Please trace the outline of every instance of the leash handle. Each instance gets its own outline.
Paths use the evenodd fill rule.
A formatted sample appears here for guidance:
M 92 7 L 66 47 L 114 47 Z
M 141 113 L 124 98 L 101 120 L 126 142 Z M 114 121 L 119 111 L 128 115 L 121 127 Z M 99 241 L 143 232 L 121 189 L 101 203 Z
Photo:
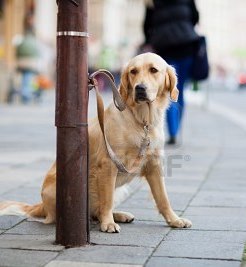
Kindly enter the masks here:
M 118 110 L 122 111 L 126 108 L 126 104 L 125 103 L 122 99 L 118 91 L 117 86 L 116 86 L 114 77 L 110 71 L 104 69 L 100 69 L 92 73 L 89 77 L 89 85 L 92 85 L 92 88 L 94 85 L 96 76 L 100 74 L 104 75 L 110 82 L 113 95 L 114 104 Z M 95 85 L 98 86 L 98 84 Z
M 97 107 L 97 111 L 98 119 L 101 131 L 103 135 L 108 154 L 110 158 L 114 163 L 119 171 L 123 173 L 132 174 L 136 173 L 137 170 L 139 170 L 142 160 L 145 154 L 146 150 L 150 143 L 150 140 L 148 135 L 149 129 L 148 131 L 148 126 L 144 126 L 145 137 L 142 140 L 138 155 L 133 164 L 130 170 L 127 169 L 117 156 L 110 145 L 105 134 L 104 117 L 104 105 L 102 97 L 98 89 L 98 85 L 97 81 L 95 77 L 99 74 L 103 74 L 104 76 L 108 78 L 112 86 L 111 88 L 113 93 L 114 103 L 117 108 L 122 112 L 126 107 L 126 105 L 122 99 L 115 84 L 115 81 L 113 76 L 109 71 L 105 70 L 99 70 L 89 75 L 89 90 L 94 89 L 96 93 Z

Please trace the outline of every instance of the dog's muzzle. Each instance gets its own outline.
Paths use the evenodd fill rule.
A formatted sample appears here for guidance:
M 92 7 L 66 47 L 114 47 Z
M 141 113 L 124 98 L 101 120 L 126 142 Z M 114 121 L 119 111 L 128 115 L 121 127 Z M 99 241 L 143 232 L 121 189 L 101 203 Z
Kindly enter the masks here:
M 148 88 L 143 84 L 138 84 L 137 86 L 136 84 L 135 91 L 135 100 L 136 102 L 143 101 L 149 101 L 146 90 Z

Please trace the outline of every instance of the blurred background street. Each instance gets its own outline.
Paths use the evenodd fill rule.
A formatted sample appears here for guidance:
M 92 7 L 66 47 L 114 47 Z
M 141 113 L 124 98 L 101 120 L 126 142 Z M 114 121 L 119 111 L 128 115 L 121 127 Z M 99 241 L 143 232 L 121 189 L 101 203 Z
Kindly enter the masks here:
M 19 62 L 17 48 L 23 40 L 27 28 L 32 24 L 39 50 L 36 69 L 39 76 L 51 82 L 50 86 L 46 83 L 46 88 L 54 87 L 55 75 L 56 18 L 57 8 L 55 1 L 45 0 L 41 1 L 27 0 L 0 0 L 0 7 L 0 102 L 13 101 L 18 101 L 18 91 L 21 83 L 18 70 Z M 197 6 L 200 13 L 200 21 L 196 29 L 201 34 L 205 34 L 207 38 L 209 58 L 211 72 L 209 86 L 215 90 L 220 90 L 224 91 L 231 90 L 237 91 L 239 87 L 243 90 L 246 78 L 246 36 L 242 29 L 246 22 L 246 18 L 244 14 L 245 6 L 244 0 L 237 0 L 236 4 L 228 0 L 196 0 Z M 145 10 L 145 0 L 123 0 L 119 1 L 109 0 L 94 0 L 89 2 L 89 63 L 90 69 L 105 68 L 117 74 L 129 58 L 135 55 L 140 45 L 145 41 L 142 28 Z M 37 79 L 34 83 L 34 91 L 41 84 Z M 28 14 L 33 14 L 31 21 L 26 19 Z M 17 97 L 11 95 L 12 91 L 17 92 Z M 30 46 L 31 41 L 27 44 Z

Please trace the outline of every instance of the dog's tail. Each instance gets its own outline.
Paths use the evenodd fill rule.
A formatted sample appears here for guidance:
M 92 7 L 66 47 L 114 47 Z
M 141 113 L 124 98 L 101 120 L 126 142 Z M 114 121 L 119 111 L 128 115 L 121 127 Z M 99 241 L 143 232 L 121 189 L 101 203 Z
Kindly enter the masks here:
M 16 215 L 30 217 L 45 217 L 45 212 L 43 203 L 39 203 L 34 205 L 31 205 L 24 203 L 12 201 L 7 201 L 3 202 L 0 202 L 0 216 L 3 215 Z

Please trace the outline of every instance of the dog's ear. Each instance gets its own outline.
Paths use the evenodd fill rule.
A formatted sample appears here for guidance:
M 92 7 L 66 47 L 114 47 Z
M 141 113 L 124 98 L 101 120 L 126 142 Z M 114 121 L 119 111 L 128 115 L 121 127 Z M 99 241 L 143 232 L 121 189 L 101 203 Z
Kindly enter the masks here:
M 127 67 L 125 67 L 122 72 L 121 77 L 121 79 L 119 91 L 121 96 L 124 101 L 126 101 L 128 96 L 128 84 L 129 86 L 128 78 Z
M 170 97 L 173 102 L 177 102 L 179 93 L 179 90 L 177 88 L 177 78 L 175 69 L 172 66 L 168 65 L 166 72 L 165 81 L 165 87 L 170 93 Z

